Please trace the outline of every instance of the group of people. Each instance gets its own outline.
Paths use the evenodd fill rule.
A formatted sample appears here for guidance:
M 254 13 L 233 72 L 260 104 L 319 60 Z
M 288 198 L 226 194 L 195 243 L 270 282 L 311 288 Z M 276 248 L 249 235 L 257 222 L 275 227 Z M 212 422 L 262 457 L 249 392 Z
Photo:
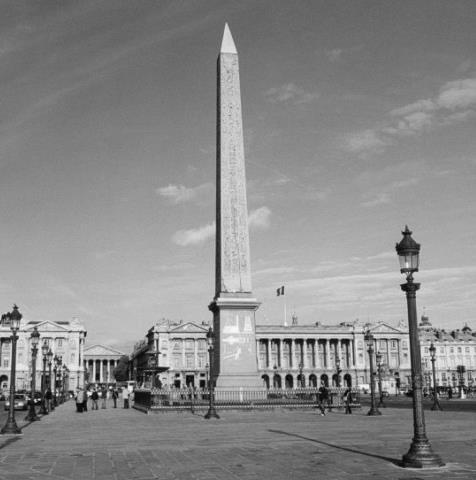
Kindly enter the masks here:
M 124 403 L 124 408 L 129 408 L 130 394 L 129 390 L 127 388 L 123 388 L 121 393 L 117 388 L 112 387 L 108 390 L 107 388 L 94 388 L 91 390 L 86 390 L 80 387 L 77 390 L 75 398 L 77 411 L 79 414 L 88 410 L 88 400 L 91 399 L 91 410 L 99 410 L 99 403 L 101 403 L 101 409 L 106 409 L 108 396 L 113 400 L 113 408 L 117 408 L 117 403 L 120 393 Z
M 324 382 L 322 382 L 317 395 L 317 405 L 320 411 L 321 416 L 324 416 L 326 414 L 325 410 L 326 406 L 330 411 L 331 399 L 329 395 L 329 391 Z M 352 414 L 352 408 L 351 410 L 352 400 L 352 393 L 350 387 L 347 387 L 342 395 L 342 399 L 344 403 L 345 409 L 345 414 Z

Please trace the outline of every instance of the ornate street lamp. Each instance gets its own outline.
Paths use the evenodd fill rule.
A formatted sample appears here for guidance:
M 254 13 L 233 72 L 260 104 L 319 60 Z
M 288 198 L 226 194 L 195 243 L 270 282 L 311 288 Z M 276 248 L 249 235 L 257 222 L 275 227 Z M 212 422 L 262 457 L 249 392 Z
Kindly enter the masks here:
M 17 333 L 19 329 L 22 316 L 18 309 L 17 305 L 14 305 L 12 311 L 2 315 L 2 320 L 6 323 L 10 323 L 10 327 L 12 332 L 11 339 L 12 343 L 11 350 L 11 358 L 10 393 L 9 397 L 10 401 L 8 417 L 6 423 L 0 432 L 2 434 L 21 434 L 21 431 L 17 425 L 15 420 L 14 409 L 15 383 L 16 369 L 16 348 L 18 337 Z
M 55 355 L 53 359 L 53 381 L 52 396 L 52 405 L 57 408 L 56 392 L 57 372 L 57 361 L 58 359 L 56 355 Z
M 53 353 L 50 348 L 47 354 L 49 370 L 49 375 L 48 386 L 50 394 L 53 395 L 52 388 L 52 367 L 53 357 Z M 53 396 L 51 398 L 48 406 L 49 410 L 53 411 L 54 407 Z
M 214 333 L 211 327 L 210 327 L 207 333 L 207 338 L 209 357 L 209 408 L 204 418 L 206 419 L 215 418 L 220 418 L 216 411 L 214 403 L 214 396 L 215 392 L 214 381 L 212 373 L 212 364 L 214 345 Z
M 24 420 L 29 421 L 35 421 L 40 420 L 36 413 L 35 405 L 34 400 L 35 400 L 36 386 L 36 364 L 37 360 L 38 346 L 40 335 L 35 325 L 30 337 L 31 338 L 32 352 L 32 366 L 31 389 L 31 397 L 29 403 L 29 412 Z
M 46 404 L 46 397 L 45 399 L 46 391 L 46 370 L 47 356 L 49 349 L 47 340 L 44 340 L 41 350 L 42 355 L 43 365 L 41 381 L 41 405 L 39 413 L 43 415 L 48 415 L 48 410 Z
M 367 342 L 369 358 L 370 378 L 371 402 L 371 407 L 367 415 L 370 416 L 378 416 L 382 414 L 378 409 L 376 405 L 375 398 L 375 376 L 373 360 L 374 354 L 374 338 L 370 330 L 367 330 L 364 337 L 366 344 Z
M 441 411 L 442 409 L 438 399 L 438 392 L 436 379 L 435 362 L 436 347 L 434 345 L 432 341 L 429 349 L 431 357 L 432 366 L 433 386 L 433 393 L 434 401 L 431 410 L 437 410 Z
M 385 408 L 385 405 L 383 401 L 382 378 L 382 361 L 383 357 L 382 353 L 378 352 L 376 354 L 377 370 L 378 378 L 379 400 L 377 407 L 380 408 L 382 407 Z
M 68 378 L 69 369 L 68 368 L 64 363 L 63 366 L 63 382 L 62 389 L 64 401 L 66 401 L 66 398 L 69 396 L 66 396 L 66 390 Z
M 413 273 L 418 271 L 420 245 L 411 237 L 412 233 L 407 226 L 403 232 L 403 239 L 395 245 L 400 263 L 400 272 L 406 275 L 406 283 L 401 284 L 401 289 L 406 293 L 409 329 L 413 398 L 413 418 L 414 436 L 409 450 L 403 457 L 403 466 L 413 468 L 429 468 L 443 466 L 444 462 L 433 451 L 426 435 L 425 423 L 422 402 L 422 374 L 420 344 L 417 326 L 416 293 L 421 284 L 413 282 Z

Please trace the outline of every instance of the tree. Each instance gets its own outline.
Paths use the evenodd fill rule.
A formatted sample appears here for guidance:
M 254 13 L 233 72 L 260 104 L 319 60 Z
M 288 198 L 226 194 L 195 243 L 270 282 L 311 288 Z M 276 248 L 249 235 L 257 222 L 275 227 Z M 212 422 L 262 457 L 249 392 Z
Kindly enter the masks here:
M 129 358 L 126 354 L 120 358 L 116 367 L 114 368 L 113 373 L 116 380 L 117 381 L 125 381 L 129 379 Z

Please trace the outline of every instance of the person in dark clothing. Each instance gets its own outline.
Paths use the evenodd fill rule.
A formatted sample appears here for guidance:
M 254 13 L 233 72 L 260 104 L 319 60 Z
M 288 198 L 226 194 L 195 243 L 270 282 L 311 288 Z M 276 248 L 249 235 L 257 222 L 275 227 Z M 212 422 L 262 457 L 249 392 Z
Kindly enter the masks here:
M 318 398 L 318 408 L 319 408 L 321 412 L 321 416 L 325 416 L 325 409 L 324 404 L 328 404 L 328 391 L 324 383 L 325 382 L 321 382 L 321 385 L 318 391 L 317 400 Z
M 345 414 L 352 414 L 351 405 L 352 398 L 351 389 L 349 388 L 347 388 L 344 393 L 342 397 L 343 400 L 345 405 Z
M 113 407 L 113 408 L 117 408 L 118 391 L 115 387 L 112 391 Z

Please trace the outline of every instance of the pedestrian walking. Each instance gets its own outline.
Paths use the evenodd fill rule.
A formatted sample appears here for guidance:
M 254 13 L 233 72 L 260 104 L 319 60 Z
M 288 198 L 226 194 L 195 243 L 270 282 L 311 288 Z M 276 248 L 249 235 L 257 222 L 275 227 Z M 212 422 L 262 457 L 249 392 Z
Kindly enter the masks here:
M 94 389 L 91 396 L 92 404 L 92 410 L 98 410 L 98 401 L 99 397 L 98 393 L 96 389 Z
M 52 399 L 52 393 L 50 388 L 47 388 L 46 392 L 45 393 L 46 405 L 46 409 L 49 413 L 51 411 Z
M 101 393 L 102 401 L 101 407 L 102 409 L 106 409 L 106 404 L 108 392 L 106 388 L 103 388 Z
M 324 383 L 325 382 L 321 382 L 321 385 L 318 391 L 317 397 L 318 401 L 318 408 L 320 409 L 321 415 L 322 416 L 326 415 L 325 414 L 325 409 L 324 404 L 325 402 L 328 406 L 328 391 Z
M 129 392 L 127 388 L 123 388 L 122 392 L 122 396 L 124 404 L 124 408 L 127 409 L 129 408 Z
M 84 404 L 86 395 L 83 389 L 79 388 L 77 389 L 76 398 L 76 405 L 77 411 L 78 413 L 82 413 L 84 409 Z
M 351 389 L 348 387 L 345 391 L 342 397 L 343 400 L 345 405 L 345 414 L 352 414 L 351 405 L 352 398 Z
M 116 388 L 113 388 L 112 393 L 113 404 L 113 408 L 117 408 L 117 406 L 118 392 Z

